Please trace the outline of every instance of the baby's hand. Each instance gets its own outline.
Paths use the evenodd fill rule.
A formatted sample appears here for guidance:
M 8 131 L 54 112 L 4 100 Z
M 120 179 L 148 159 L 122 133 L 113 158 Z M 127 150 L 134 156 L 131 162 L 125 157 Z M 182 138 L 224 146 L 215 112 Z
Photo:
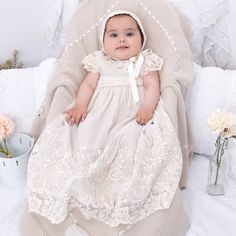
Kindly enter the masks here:
M 75 104 L 77 105 L 73 105 L 75 106 L 71 108 L 64 111 L 64 114 L 67 114 L 66 121 L 69 125 L 73 126 L 74 124 L 77 125 L 86 118 L 87 114 L 87 107 L 79 104 Z
M 137 123 L 143 125 L 147 124 L 147 123 L 153 116 L 153 114 L 154 110 L 150 107 L 143 105 L 142 104 L 139 108 L 138 113 L 137 111 L 136 119 Z

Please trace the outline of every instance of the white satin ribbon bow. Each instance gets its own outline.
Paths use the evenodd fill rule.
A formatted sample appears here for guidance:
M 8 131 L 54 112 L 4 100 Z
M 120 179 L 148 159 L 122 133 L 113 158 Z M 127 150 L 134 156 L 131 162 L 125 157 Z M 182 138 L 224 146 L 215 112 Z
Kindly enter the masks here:
M 135 66 L 134 65 L 133 58 L 134 57 L 130 58 L 130 63 L 128 67 L 129 79 L 132 93 L 135 104 L 139 102 L 138 87 L 137 89 L 136 79 L 139 75 L 144 59 L 142 55 L 139 55 L 139 57 Z

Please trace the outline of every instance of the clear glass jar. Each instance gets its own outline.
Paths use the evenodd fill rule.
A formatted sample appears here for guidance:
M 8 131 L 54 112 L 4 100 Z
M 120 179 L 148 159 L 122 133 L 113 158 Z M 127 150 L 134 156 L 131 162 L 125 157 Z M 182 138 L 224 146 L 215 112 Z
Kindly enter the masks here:
M 208 176 L 207 191 L 209 195 L 224 195 L 226 190 L 227 182 L 227 156 L 225 155 L 225 151 L 227 148 L 228 144 L 228 140 L 227 138 L 223 138 L 219 135 L 217 138 L 216 143 L 215 145 L 216 149 L 213 156 L 211 158 L 209 164 Z

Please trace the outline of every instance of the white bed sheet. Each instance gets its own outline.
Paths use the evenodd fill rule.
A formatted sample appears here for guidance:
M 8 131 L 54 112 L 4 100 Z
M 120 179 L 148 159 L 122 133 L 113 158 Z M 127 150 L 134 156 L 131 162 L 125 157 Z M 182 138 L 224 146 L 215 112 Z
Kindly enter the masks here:
M 189 185 L 182 193 L 186 210 L 191 220 L 191 226 L 186 236 L 235 236 L 236 232 L 235 228 L 236 222 L 236 185 L 235 176 L 230 176 L 228 190 L 224 196 L 209 196 L 206 192 L 207 173 L 209 160 L 205 156 L 194 155 L 190 168 Z M 0 236 L 20 236 L 18 225 L 21 213 L 26 203 L 26 187 L 18 188 L 8 188 L 0 184 Z

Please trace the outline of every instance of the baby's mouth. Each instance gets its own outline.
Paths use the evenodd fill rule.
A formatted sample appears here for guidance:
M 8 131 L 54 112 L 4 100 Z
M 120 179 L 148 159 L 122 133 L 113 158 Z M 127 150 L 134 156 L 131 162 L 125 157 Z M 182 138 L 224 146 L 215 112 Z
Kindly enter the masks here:
M 118 50 L 122 50 L 130 48 L 127 46 L 122 46 L 115 48 Z

